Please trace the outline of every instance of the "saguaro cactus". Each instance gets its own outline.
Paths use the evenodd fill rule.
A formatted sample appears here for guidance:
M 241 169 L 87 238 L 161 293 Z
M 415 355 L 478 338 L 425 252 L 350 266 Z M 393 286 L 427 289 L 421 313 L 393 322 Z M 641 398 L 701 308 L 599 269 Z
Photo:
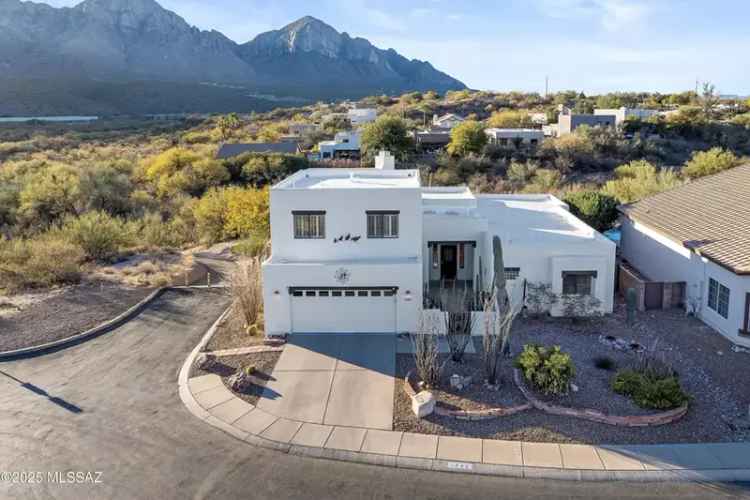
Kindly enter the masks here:
M 496 305 L 498 314 L 502 314 L 507 306 L 507 295 L 503 253 L 501 241 L 498 236 L 494 236 L 493 239 L 494 272 L 493 283 L 495 290 Z

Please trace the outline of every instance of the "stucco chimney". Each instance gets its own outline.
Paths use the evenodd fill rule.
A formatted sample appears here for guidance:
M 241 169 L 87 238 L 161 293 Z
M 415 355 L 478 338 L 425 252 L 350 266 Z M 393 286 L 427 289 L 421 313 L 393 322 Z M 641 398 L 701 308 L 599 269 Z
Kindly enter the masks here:
M 395 159 L 393 155 L 389 151 L 381 150 L 375 158 L 375 168 L 382 170 L 391 170 L 395 169 Z

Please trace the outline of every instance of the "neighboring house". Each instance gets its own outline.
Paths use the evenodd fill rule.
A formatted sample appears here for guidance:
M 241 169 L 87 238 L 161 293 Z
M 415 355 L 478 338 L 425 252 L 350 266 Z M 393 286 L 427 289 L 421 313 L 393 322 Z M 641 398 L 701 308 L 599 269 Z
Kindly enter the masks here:
M 316 131 L 319 127 L 315 124 L 301 123 L 291 123 L 288 128 L 290 136 L 295 136 L 299 137 Z
M 613 304 L 615 245 L 571 214 L 564 203 L 550 195 L 475 195 L 466 187 L 422 187 L 418 170 L 394 170 L 392 157 L 381 153 L 374 169 L 311 169 L 300 171 L 272 187 L 270 194 L 270 217 L 273 254 L 263 263 L 264 319 L 268 335 L 305 332 L 350 332 L 389 333 L 414 332 L 420 328 L 425 290 L 431 297 L 442 287 L 465 287 L 470 292 L 479 288 L 480 279 L 486 290 L 492 282 L 493 257 L 492 240 L 495 235 L 502 238 L 506 277 L 516 304 L 526 297 L 528 283 L 548 283 L 555 294 L 592 295 L 601 300 L 601 311 L 611 312 Z M 550 312 L 561 314 L 558 306 Z
M 347 115 L 349 119 L 352 126 L 356 127 L 375 121 L 377 117 L 377 110 L 372 108 L 354 108 L 348 110 Z
M 433 117 L 433 121 L 432 123 L 433 127 L 449 130 L 466 120 L 464 118 L 452 113 L 448 113 L 441 116 L 435 115 Z
M 272 153 L 283 154 L 295 154 L 299 153 L 299 143 L 292 141 L 284 141 L 286 142 L 268 143 L 225 144 L 221 144 L 216 156 L 217 159 L 225 159 L 241 155 L 247 153 L 251 153 L 268 154 Z
M 615 109 L 594 109 L 594 115 L 601 116 L 615 116 L 615 124 L 618 126 L 622 125 L 627 119 L 633 119 L 646 120 L 651 117 L 659 114 L 658 110 L 645 109 L 641 108 L 633 108 L 622 107 Z
M 414 133 L 414 139 L 416 147 L 419 151 L 426 152 L 433 152 L 445 148 L 451 141 L 450 130 L 437 128 L 424 131 L 419 131 Z
M 705 177 L 630 205 L 621 207 L 622 219 L 621 249 L 623 258 L 650 280 L 659 281 L 686 282 L 686 307 L 709 325 L 734 342 L 750 346 L 750 165 L 744 165 L 709 177 Z
M 343 131 L 336 134 L 334 140 L 328 141 L 323 141 L 318 144 L 319 153 L 321 160 L 332 159 L 360 159 L 360 141 L 361 133 L 355 130 L 352 131 Z
M 538 129 L 490 128 L 485 130 L 489 143 L 503 147 L 512 147 L 519 148 L 523 146 L 532 147 L 537 146 L 544 138 L 544 132 Z
M 558 114 L 558 127 L 557 136 L 567 135 L 571 133 L 580 126 L 585 125 L 591 127 L 613 127 L 617 124 L 615 115 L 578 114 L 576 114 L 566 108 Z
M 542 128 L 542 132 L 545 137 L 558 137 L 559 127 L 558 123 L 553 123 L 555 124 L 543 125 Z
M 532 122 L 533 123 L 537 125 L 544 125 L 548 124 L 548 117 L 547 113 L 541 112 L 534 112 L 529 115 Z

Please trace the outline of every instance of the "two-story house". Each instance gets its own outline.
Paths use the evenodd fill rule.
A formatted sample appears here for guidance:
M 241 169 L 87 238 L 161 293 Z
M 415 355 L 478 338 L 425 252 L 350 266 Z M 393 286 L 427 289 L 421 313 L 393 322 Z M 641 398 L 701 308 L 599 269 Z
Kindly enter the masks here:
M 473 291 L 479 283 L 490 284 L 493 265 L 492 239 L 496 234 L 502 238 L 509 286 L 522 301 L 528 283 L 548 282 L 554 292 L 597 296 L 605 313 L 612 310 L 615 257 L 615 245 L 572 215 L 563 202 L 549 195 L 474 195 L 467 187 L 422 187 L 418 170 L 393 170 L 393 156 L 380 154 L 375 169 L 311 169 L 300 171 L 272 187 L 270 197 L 272 254 L 263 265 L 263 277 L 266 332 L 270 335 L 305 332 L 348 332 L 393 333 L 418 331 L 423 309 L 423 294 L 440 287 L 464 287 Z

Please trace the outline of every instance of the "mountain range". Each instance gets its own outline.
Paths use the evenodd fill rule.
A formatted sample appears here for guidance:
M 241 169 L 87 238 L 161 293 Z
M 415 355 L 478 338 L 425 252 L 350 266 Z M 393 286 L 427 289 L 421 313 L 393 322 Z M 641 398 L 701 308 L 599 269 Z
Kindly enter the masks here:
M 0 114 L 92 113 L 103 114 L 241 110 L 271 107 L 257 96 L 266 94 L 307 99 L 354 98 L 367 95 L 430 89 L 440 91 L 466 88 L 462 82 L 437 70 L 428 62 L 407 59 L 392 49 L 381 50 L 362 38 L 353 38 L 308 15 L 280 29 L 260 34 L 248 43 L 238 44 L 219 32 L 199 30 L 173 12 L 163 8 L 154 0 L 86 0 L 73 7 L 55 8 L 45 4 L 15 0 L 0 0 Z

